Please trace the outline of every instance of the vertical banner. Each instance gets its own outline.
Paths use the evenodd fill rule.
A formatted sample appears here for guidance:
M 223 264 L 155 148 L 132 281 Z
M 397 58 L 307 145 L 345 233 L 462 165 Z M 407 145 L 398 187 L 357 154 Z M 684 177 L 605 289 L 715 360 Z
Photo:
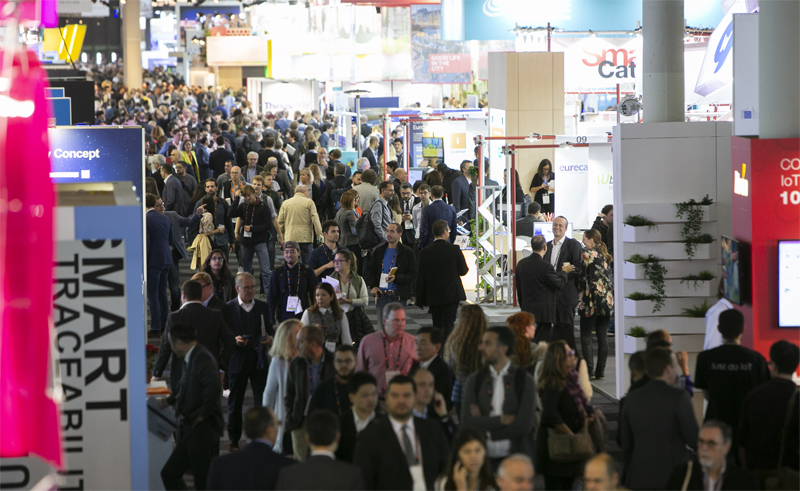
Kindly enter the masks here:
M 408 139 L 410 158 L 413 167 L 418 167 L 423 159 L 422 154 L 423 122 L 410 122 L 410 134 Z
M 588 229 L 591 225 L 588 213 L 589 201 L 588 164 L 590 147 L 568 147 L 555 149 L 555 158 L 554 162 L 555 172 L 555 214 L 565 216 L 572 223 L 574 229 Z
M 465 44 L 458 41 L 445 41 L 440 38 L 441 26 L 441 6 L 432 4 L 411 5 L 412 59 L 413 74 L 412 83 L 442 83 L 453 84 L 472 83 L 471 56 Z
M 129 408 L 130 402 L 129 373 L 125 243 L 121 240 L 100 240 L 96 241 L 59 241 L 53 287 L 54 309 L 53 314 L 60 360 L 61 379 L 65 398 L 62 408 L 62 426 L 67 463 L 63 476 L 66 481 L 62 489 L 131 489 L 131 457 Z
M 484 156 L 488 155 L 490 168 L 490 179 L 502 184 L 504 170 L 506 167 L 505 159 L 502 153 L 502 147 L 507 143 L 503 140 L 489 140 L 488 145 L 484 147 Z M 489 115 L 489 136 L 494 137 L 501 137 L 506 136 L 505 129 L 506 131 L 505 110 L 490 108 L 488 113 Z

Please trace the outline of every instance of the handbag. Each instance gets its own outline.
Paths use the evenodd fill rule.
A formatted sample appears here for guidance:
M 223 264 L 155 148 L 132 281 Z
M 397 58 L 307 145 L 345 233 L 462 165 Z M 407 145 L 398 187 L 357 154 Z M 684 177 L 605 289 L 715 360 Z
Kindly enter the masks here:
M 588 420 L 584 410 L 584 419 L 582 427 L 579 432 L 572 434 L 559 433 L 553 428 L 548 428 L 548 450 L 550 458 L 554 463 L 567 463 L 578 462 L 587 460 L 593 456 L 595 452 L 591 436 L 588 429 Z
M 599 409 L 595 407 L 593 412 L 594 420 L 589 425 L 589 431 L 595 448 L 598 453 L 606 452 L 608 447 L 609 435 L 609 428 L 607 420 L 603 413 Z
M 779 453 L 779 457 L 776 469 L 764 470 L 755 470 L 763 490 L 795 490 L 800 489 L 800 473 L 791 468 L 782 465 L 786 444 L 786 436 L 789 430 L 789 425 L 794 408 L 795 402 L 800 392 L 800 387 L 793 392 L 788 405 L 787 412 L 783 428 Z

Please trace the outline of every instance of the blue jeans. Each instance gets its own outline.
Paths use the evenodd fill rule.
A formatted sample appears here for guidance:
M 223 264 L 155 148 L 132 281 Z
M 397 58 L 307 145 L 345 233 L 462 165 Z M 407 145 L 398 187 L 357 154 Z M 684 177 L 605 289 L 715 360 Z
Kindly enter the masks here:
M 311 253 L 313 249 L 313 243 L 299 243 L 301 255 L 301 262 L 304 264 L 308 264 L 309 259 Z
M 271 273 L 269 267 L 269 261 L 267 248 L 267 244 L 265 242 L 256 244 L 251 248 L 241 244 L 242 258 L 242 263 L 244 271 L 253 274 L 253 254 L 257 255 L 261 272 L 261 279 L 264 292 L 268 295 L 269 282 Z
M 383 328 L 383 308 L 389 303 L 396 302 L 401 303 L 405 308 L 406 304 L 406 300 L 401 301 L 399 296 L 396 292 L 390 291 L 382 291 L 381 295 L 377 297 L 376 306 L 378 317 L 379 330 Z
M 165 326 L 169 310 L 168 306 L 167 293 L 168 278 L 171 265 L 165 265 L 165 266 L 153 268 L 148 268 L 147 298 L 151 316 L 151 330 L 156 331 L 161 331 Z

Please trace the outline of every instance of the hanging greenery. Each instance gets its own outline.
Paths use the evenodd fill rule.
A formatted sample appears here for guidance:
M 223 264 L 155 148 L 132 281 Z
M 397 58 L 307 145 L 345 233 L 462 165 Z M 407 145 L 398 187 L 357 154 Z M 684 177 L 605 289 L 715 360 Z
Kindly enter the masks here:
M 681 315 L 687 317 L 699 318 L 703 318 L 710 307 L 706 299 L 702 304 L 694 306 L 690 308 L 683 308 L 682 311 L 683 311 Z
M 647 231 L 658 230 L 658 225 L 654 222 L 646 218 L 641 215 L 628 215 L 624 223 L 626 225 L 637 227 L 641 227 L 645 226 L 649 229 Z
M 707 270 L 703 270 L 698 274 L 693 274 L 687 275 L 681 278 L 680 283 L 692 283 L 694 288 L 697 289 L 700 281 L 710 281 L 716 278 L 714 274 Z
M 655 301 L 653 313 L 660 311 L 664 304 L 664 298 L 666 298 L 664 284 L 664 276 L 668 271 L 660 262 L 662 259 L 649 254 L 646 258 L 639 254 L 634 254 L 627 261 L 636 264 L 642 264 L 644 267 L 644 278 L 650 280 L 650 285 L 653 293 L 646 296 L 650 298 L 639 298 L 642 300 L 651 300 Z M 638 300 L 629 296 L 629 299 Z
M 677 210 L 676 217 L 682 219 L 686 216 L 686 221 L 682 233 L 685 245 L 685 251 L 690 261 L 692 260 L 696 252 L 697 244 L 706 242 L 696 242 L 701 236 L 702 219 L 704 210 L 700 206 L 708 206 L 713 204 L 713 200 L 707 194 L 699 203 L 694 199 L 684 202 L 675 204 Z
M 654 294 L 647 294 L 639 292 L 633 292 L 626 297 L 635 301 L 654 301 L 658 299 L 658 296 Z

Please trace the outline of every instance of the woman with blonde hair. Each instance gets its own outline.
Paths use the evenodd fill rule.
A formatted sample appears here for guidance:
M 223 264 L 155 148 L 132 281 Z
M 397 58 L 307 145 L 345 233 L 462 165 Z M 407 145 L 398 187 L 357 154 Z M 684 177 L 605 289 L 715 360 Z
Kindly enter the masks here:
M 598 230 L 590 229 L 584 233 L 583 242 L 585 249 L 581 256 L 583 268 L 579 282 L 579 297 L 578 312 L 580 317 L 581 345 L 583 356 L 587 363 L 589 374 L 598 380 L 603 380 L 608 352 L 607 330 L 614 303 L 611 273 L 612 256 L 609 254 Z M 593 372 L 593 350 L 591 342 L 592 331 L 595 331 L 598 342 L 598 358 L 596 367 Z
M 270 364 L 266 386 L 263 396 L 262 406 L 272 409 L 280 423 L 276 440 L 272 449 L 277 453 L 287 455 L 292 454 L 290 433 L 284 434 L 286 417 L 284 401 L 286 393 L 286 385 L 289 364 L 298 354 L 296 343 L 297 334 L 303 326 L 302 322 L 297 319 L 290 319 L 281 323 L 276 330 L 275 337 L 269 354 L 272 359 Z
M 488 329 L 488 323 L 485 314 L 479 305 L 472 304 L 462 307 L 457 323 L 445 343 L 444 359 L 453 370 L 455 377 L 455 381 L 451 398 L 456 414 L 461 414 L 461 403 L 463 399 L 463 389 L 466 385 L 467 378 L 482 366 L 480 353 L 478 349 L 484 332 Z
M 314 183 L 312 173 L 310 169 L 302 169 L 299 173 L 299 184 L 307 186 L 309 192 L 309 196 L 312 201 L 317 201 L 321 196 L 321 192 L 318 185 Z

